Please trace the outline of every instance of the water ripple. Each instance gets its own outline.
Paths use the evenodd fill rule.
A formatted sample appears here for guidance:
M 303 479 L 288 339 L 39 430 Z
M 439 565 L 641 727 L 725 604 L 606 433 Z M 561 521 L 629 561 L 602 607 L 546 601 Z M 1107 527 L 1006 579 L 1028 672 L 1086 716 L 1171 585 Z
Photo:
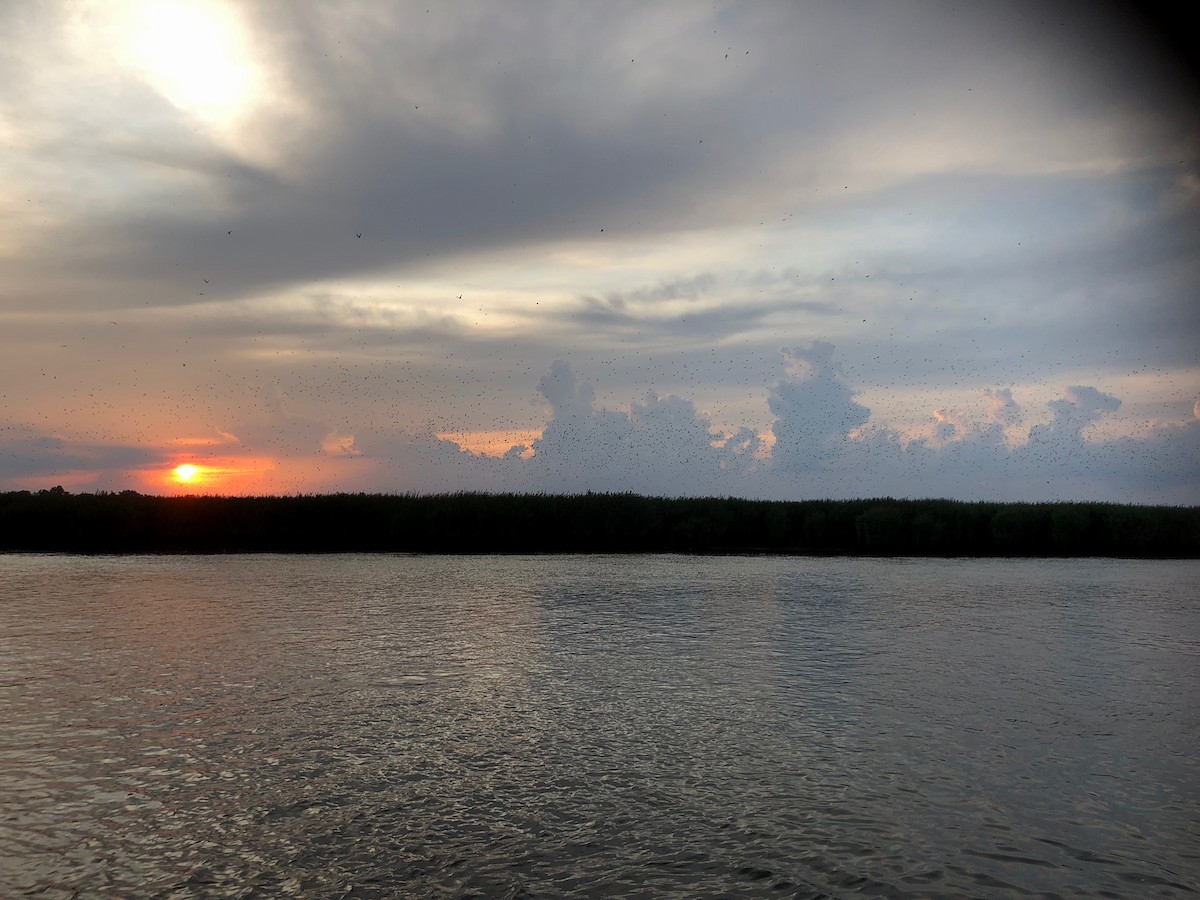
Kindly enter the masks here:
M 7 725 L 0 743 L 0 897 L 522 896 L 725 897 L 1195 896 L 1198 892 L 1200 717 L 1189 698 L 1200 695 L 1200 615 L 1188 591 L 1199 573 L 1195 563 L 637 557 L 430 558 L 399 556 L 156 558 L 0 557 L 0 698 Z

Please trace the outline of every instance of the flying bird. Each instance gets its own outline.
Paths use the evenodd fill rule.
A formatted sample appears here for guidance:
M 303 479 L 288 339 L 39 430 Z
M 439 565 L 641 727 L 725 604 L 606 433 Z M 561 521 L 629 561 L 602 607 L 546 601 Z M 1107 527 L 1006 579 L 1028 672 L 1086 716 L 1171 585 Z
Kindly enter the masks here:
M 362 237 L 362 233 L 356 233 L 356 237 L 358 238 L 360 238 Z

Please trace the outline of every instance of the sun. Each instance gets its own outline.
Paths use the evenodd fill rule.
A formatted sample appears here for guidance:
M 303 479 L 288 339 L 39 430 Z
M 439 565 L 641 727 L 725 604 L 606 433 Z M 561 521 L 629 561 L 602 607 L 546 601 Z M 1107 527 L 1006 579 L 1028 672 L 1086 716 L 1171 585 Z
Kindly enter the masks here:
M 215 122 L 225 122 L 246 112 L 261 86 L 261 75 L 250 49 L 245 29 L 236 13 L 236 7 L 211 0 L 138 0 L 125 7 L 122 26 L 128 60 L 141 69 L 153 87 L 178 108 Z
M 189 483 L 195 479 L 200 473 L 200 468 L 192 464 L 181 464 L 173 470 L 176 480 L 182 483 Z

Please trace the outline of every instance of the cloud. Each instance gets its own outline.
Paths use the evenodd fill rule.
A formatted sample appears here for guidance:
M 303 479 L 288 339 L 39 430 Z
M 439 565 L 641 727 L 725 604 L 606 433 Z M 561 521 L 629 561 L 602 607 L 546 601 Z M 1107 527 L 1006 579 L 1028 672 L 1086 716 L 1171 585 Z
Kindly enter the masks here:
M 1104 441 L 1087 439 L 1086 428 L 1121 407 L 1118 398 L 1089 385 L 1071 385 L 1046 405 L 1052 421 L 1032 427 L 1026 441 L 1010 445 L 1004 429 L 1022 422 L 1011 388 L 983 389 L 981 413 L 935 410 L 933 438 L 907 439 L 888 426 L 872 425 L 828 342 L 815 342 L 781 351 L 782 375 L 769 390 L 768 403 L 775 417 L 770 444 L 747 426 L 724 434 L 687 398 L 648 391 L 624 411 L 599 405 L 594 388 L 565 361 L 555 361 L 536 383 L 547 414 L 540 436 L 499 456 L 472 453 L 451 440 L 439 438 L 433 425 L 414 431 L 385 426 L 338 427 L 287 413 L 279 391 L 267 391 L 268 420 L 223 434 L 217 451 L 251 453 L 274 461 L 275 474 L 253 476 L 255 488 L 417 491 L 475 490 L 552 492 L 625 491 L 671 496 L 712 495 L 775 497 L 943 496 L 967 500 L 1105 500 L 1125 502 L 1200 502 L 1200 417 L 1152 426 L 1140 436 Z M 12 427 L 0 446 L 0 484 L 29 487 L 40 477 L 80 486 L 120 488 L 122 472 L 165 466 L 170 454 L 144 448 L 97 445 Z M 253 474 L 230 457 L 227 471 Z
M 550 413 L 542 436 L 533 442 L 534 456 L 486 462 L 459 455 L 477 473 L 490 464 L 492 483 L 521 490 L 567 491 L 604 490 L 674 495 L 706 494 L 775 497 L 943 496 L 968 500 L 1096 499 L 1123 502 L 1200 502 L 1200 420 L 1153 428 L 1142 437 L 1103 442 L 1085 439 L 1083 428 L 1120 408 L 1118 398 L 1090 386 L 1072 385 L 1048 405 L 1053 421 L 1032 429 L 1028 440 L 1010 447 L 1003 426 L 1021 423 L 1020 408 L 1007 387 L 980 392 L 986 403 L 982 422 L 967 413 L 942 411 L 933 419 L 945 429 L 933 440 L 907 440 L 890 428 L 869 426 L 870 410 L 858 403 L 829 343 L 815 342 L 781 352 L 787 374 L 774 385 L 768 398 L 776 419 L 769 449 L 755 432 L 744 427 L 728 437 L 717 432 L 692 402 L 676 396 L 661 398 L 651 392 L 625 412 L 597 407 L 594 391 L 560 360 L 538 382 Z
M 144 447 L 98 443 L 56 434 L 46 434 L 28 426 L 9 425 L 0 428 L 0 484 L 31 486 L 36 479 L 56 480 L 68 484 L 81 484 L 107 487 L 121 482 L 128 471 L 160 463 L 162 454 Z
M 938 442 L 943 443 L 952 441 L 964 433 L 970 425 L 962 412 L 955 410 L 937 409 L 932 414 L 936 422 L 935 437 Z
M 1115 397 L 1088 386 L 1073 385 L 1065 389 L 1063 398 L 1052 400 L 1047 404 L 1053 418 L 1049 424 L 1036 426 L 1031 430 L 1029 444 L 1034 447 L 1054 447 L 1062 450 L 1079 444 L 1083 441 L 1082 432 L 1084 428 L 1120 408 L 1121 401 Z
M 840 364 L 833 361 L 834 345 L 823 341 L 814 341 L 807 345 L 781 350 L 791 372 L 790 377 L 782 379 L 774 386 L 768 401 L 769 409 L 774 414 L 772 460 L 775 466 L 787 471 L 800 472 L 818 468 L 835 459 L 843 451 L 852 431 L 867 422 L 871 411 L 854 401 L 854 392 L 846 382 Z
M 758 447 L 756 439 L 742 432 L 729 439 L 714 430 L 706 416 L 698 412 L 692 402 L 675 396 L 660 397 L 649 391 L 642 401 L 633 403 L 628 413 L 596 407 L 593 389 L 578 379 L 567 363 L 558 360 L 537 384 L 550 409 L 550 417 L 541 436 L 532 443 L 533 456 L 527 460 L 511 460 L 512 465 L 522 471 L 520 482 L 530 489 L 557 491 L 632 491 L 681 495 L 720 493 L 733 489 Z
M 936 124 L 939 148 L 956 147 L 989 121 L 997 134 L 1047 135 L 1067 160 L 1098 143 L 1092 134 L 1072 135 L 1056 104 L 1061 94 L 1100 109 L 1087 84 L 1093 67 L 1077 45 L 1069 55 L 1051 44 L 1022 15 L 970 9 L 932 19 L 881 8 L 866 22 L 833 4 L 715 12 L 678 5 L 601 12 L 584 7 L 519 17 L 481 3 L 428 8 L 414 4 L 332 10 L 319 4 L 213 6 L 228 47 L 213 46 L 214 60 L 254 45 L 256 114 L 238 118 L 234 137 L 195 128 L 192 113 L 163 82 L 113 60 L 72 55 L 52 46 L 59 13 L 12 15 L 32 45 L 61 52 L 56 86 L 32 75 L 42 64 L 21 54 L 8 67 L 10 120 L 35 130 L 46 126 L 45 108 L 69 122 L 76 106 L 94 110 L 71 143 L 87 156 L 55 157 L 53 167 L 28 160 L 47 185 L 64 167 L 99 190 L 116 180 L 123 197 L 104 206 L 105 245 L 65 261 L 92 274 L 130 273 L 157 283 L 199 271 L 220 272 L 222 297 L 486 250 L 618 232 L 633 235 L 751 220 L 786 199 L 802 207 L 832 191 L 811 173 L 829 168 L 859 191 L 885 160 L 898 167 L 886 177 L 892 185 L 936 174 L 1012 170 L 1011 156 L 1043 158 L 1047 149 L 976 138 L 986 156 L 897 152 Z M 98 14 L 75 16 L 75 32 L 119 38 L 124 32 Z M 1035 104 L 1028 101 L 1024 77 L 1007 63 L 1015 56 L 1044 70 Z M 994 100 L 984 107 L 966 91 L 947 94 L 946 66 L 973 79 L 973 90 Z M 102 224 L 81 204 L 65 234 Z M 861 131 L 881 124 L 891 132 L 884 155 Z M 932 28 L 940 36 L 916 54 L 905 49 Z M 936 122 L 912 121 L 912 108 L 939 110 Z M 771 84 L 803 84 L 798 91 L 757 90 Z M 245 147 L 274 147 L 266 158 Z M 154 124 L 150 133 L 120 123 Z M 743 51 L 729 61 L 730 41 Z M 1122 93 L 1121 110 L 1137 97 Z M 775 168 L 792 168 L 785 183 Z M 40 138 L 62 146 L 63 135 Z
M 983 388 L 982 395 L 988 399 L 987 418 L 989 422 L 1001 427 L 1005 427 L 1019 423 L 1022 418 L 1022 411 L 1020 406 L 1013 398 L 1011 388 L 1001 388 L 995 389 Z
M 323 450 L 326 440 L 333 432 L 331 426 L 324 422 L 293 416 L 279 416 L 265 422 L 246 423 L 234 427 L 233 431 L 247 450 L 283 457 L 300 457 L 311 456 Z
M 1119 443 L 1097 442 L 1196 394 L 1200 267 L 1200 141 L 1194 128 L 1197 93 L 1183 83 L 1177 48 L 1130 12 L 1073 2 L 980 4 L 765 4 L 714 8 L 685 3 L 543 6 L 516 12 L 487 3 L 182 3 L 190 18 L 141 17 L 134 2 L 0 4 L 0 147 L 0 398 L 8 416 L 43 423 L 36 440 L 87 425 L 87 446 L 161 445 L 220 427 L 291 466 L 319 457 L 325 486 L 444 488 L 465 485 L 743 491 L 771 496 L 871 490 L 1008 496 L 1080 485 L 1089 495 L 1154 493 L 1159 451 L 1169 479 L 1186 479 L 1187 429 L 1129 438 L 1152 470 L 1138 480 Z M 531 459 L 487 461 L 435 435 L 544 431 Z M 285 386 L 286 409 L 261 400 L 272 383 Z
M 452 441 L 438 438 L 433 425 L 414 433 L 388 427 L 368 427 L 355 430 L 351 443 L 342 442 L 351 451 L 333 454 L 325 473 L 328 482 L 339 490 L 383 490 L 391 492 L 407 492 L 502 491 L 519 489 L 509 469 L 512 460 L 472 453 Z

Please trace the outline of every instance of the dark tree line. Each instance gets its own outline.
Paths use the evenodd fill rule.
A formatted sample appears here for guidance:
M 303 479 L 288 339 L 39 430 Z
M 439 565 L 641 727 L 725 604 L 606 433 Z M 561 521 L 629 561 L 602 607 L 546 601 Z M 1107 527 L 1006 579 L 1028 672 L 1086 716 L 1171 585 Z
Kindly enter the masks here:
M 435 495 L 334 494 L 281 497 L 156 497 L 134 492 L 71 494 L 60 489 L 0 494 L 0 550 L 99 553 L 357 552 L 697 552 L 960 556 L 1111 556 L 1200 558 L 1200 507 L 1156 507 L 1095 503 L 1000 503 L 894 499 L 767 501 L 727 498 L 659 498 L 625 494 L 552 495 L 459 493 Z

